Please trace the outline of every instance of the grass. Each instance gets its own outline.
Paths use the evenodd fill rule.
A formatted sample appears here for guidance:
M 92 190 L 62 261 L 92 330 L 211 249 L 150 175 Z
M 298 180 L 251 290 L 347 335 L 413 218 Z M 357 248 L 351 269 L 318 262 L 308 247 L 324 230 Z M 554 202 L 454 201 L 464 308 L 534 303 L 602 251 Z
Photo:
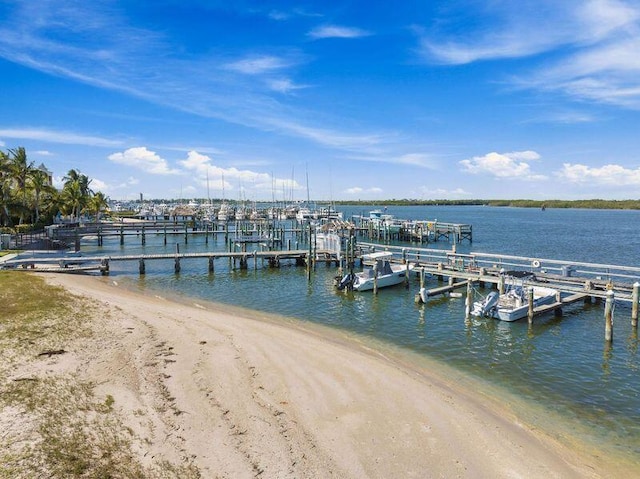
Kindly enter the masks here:
M 90 338 L 92 334 L 91 324 L 98 309 L 87 300 L 70 295 L 63 289 L 48 285 L 39 277 L 23 272 L 0 272 L 0 347 L 3 359 L 0 363 L 0 479 L 40 477 L 61 478 L 143 478 L 160 479 L 201 477 L 198 469 L 190 464 L 177 465 L 162 461 L 147 467 L 143 466 L 136 456 L 132 444 L 136 439 L 132 430 L 126 426 L 114 407 L 116 400 L 111 394 L 96 398 L 93 384 L 70 374 L 33 376 L 28 367 L 43 352 L 68 348 L 76 341 Z

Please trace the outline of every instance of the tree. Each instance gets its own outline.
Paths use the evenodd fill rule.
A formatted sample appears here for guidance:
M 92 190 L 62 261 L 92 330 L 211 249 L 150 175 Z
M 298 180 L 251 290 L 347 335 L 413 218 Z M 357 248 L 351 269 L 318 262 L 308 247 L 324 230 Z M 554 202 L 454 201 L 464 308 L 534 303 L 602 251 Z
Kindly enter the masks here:
M 55 188 L 49 184 L 49 178 L 46 172 L 39 169 L 34 169 L 29 179 L 29 186 L 33 193 L 33 206 L 35 214 L 35 223 L 38 223 L 40 219 L 40 208 L 43 193 L 54 194 Z
M 72 168 L 63 179 L 65 181 L 62 192 L 62 199 L 65 210 L 74 217 L 78 217 L 87 204 L 94 192 L 89 187 L 91 180 L 85 175 Z
M 96 221 L 100 221 L 101 217 L 101 213 L 108 208 L 108 198 L 101 192 L 97 192 L 90 198 L 87 205 L 87 209 L 90 214 L 94 215 Z
M 10 210 L 12 187 L 13 180 L 10 175 L 9 165 L 10 161 L 8 154 L 0 150 L 0 224 L 4 226 L 11 226 L 12 223 Z
M 34 170 L 33 166 L 33 162 L 28 162 L 25 147 L 17 147 L 19 148 L 9 150 L 9 175 L 15 183 L 18 195 L 21 199 L 19 224 L 24 223 L 25 214 L 28 210 L 27 191 L 27 186 L 29 178 Z

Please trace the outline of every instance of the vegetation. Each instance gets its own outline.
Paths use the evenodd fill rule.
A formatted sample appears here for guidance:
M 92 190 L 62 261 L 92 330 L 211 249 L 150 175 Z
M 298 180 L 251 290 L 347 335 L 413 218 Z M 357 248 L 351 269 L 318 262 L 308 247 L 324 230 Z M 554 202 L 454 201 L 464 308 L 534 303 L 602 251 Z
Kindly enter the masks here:
M 60 288 L 47 285 L 42 278 L 23 272 L 0 272 L 0 347 L 3 353 L 3 360 L 0 364 L 0 426 L 4 430 L 0 437 L 0 479 L 36 477 L 65 478 L 197 478 L 201 476 L 197 468 L 188 462 L 180 466 L 161 460 L 150 466 L 144 466 L 136 454 L 134 444 L 142 441 L 124 422 L 115 405 L 116 399 L 111 395 L 98 396 L 93 384 L 70 373 L 39 370 L 34 363 L 54 354 L 62 353 L 72 341 L 90 341 L 93 334 L 92 323 L 98 316 L 98 308 L 86 300 L 71 295 Z
M 485 206 L 504 207 L 551 208 L 572 208 L 595 209 L 640 209 L 640 200 L 609 200 L 599 199 L 577 200 L 528 200 L 524 199 L 508 200 L 486 200 L 479 199 L 457 200 L 448 200 L 444 199 L 436 200 L 393 199 L 391 200 L 367 201 L 336 201 L 335 204 L 346 205 L 360 205 L 369 206 L 373 204 L 384 206 L 401 206 L 422 205 L 429 206 L 433 205 L 444 206 Z
M 91 180 L 85 175 L 74 169 L 70 170 L 64 178 L 64 185 L 61 191 L 53 186 L 48 172 L 40 167 L 34 166 L 34 162 L 28 160 L 26 151 L 23 147 L 0 151 L 0 227 L 4 227 L 10 232 L 20 232 L 40 227 L 52 223 L 55 216 L 59 214 L 76 218 L 84 212 L 98 217 L 106 210 L 108 199 L 102 192 L 92 192 L 90 186 Z

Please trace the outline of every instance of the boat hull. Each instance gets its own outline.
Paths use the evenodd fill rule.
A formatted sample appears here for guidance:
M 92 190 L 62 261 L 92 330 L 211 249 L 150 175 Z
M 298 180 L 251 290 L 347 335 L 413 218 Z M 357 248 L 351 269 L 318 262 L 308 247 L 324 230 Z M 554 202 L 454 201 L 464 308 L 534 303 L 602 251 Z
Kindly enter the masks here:
M 527 302 L 515 307 L 504 306 L 499 303 L 481 315 L 494 318 L 506 322 L 513 322 L 525 318 L 528 314 L 529 306 Z M 557 292 L 555 289 L 540 287 L 534 287 L 534 299 L 533 306 L 534 308 L 545 305 L 551 304 L 557 300 Z M 475 303 L 472 314 L 479 315 L 477 311 L 483 311 L 482 303 Z
M 377 278 L 377 288 L 380 288 L 392 286 L 399 284 L 405 281 L 406 276 L 406 272 L 403 271 L 389 275 L 381 276 Z M 363 280 L 358 278 L 354 284 L 352 288 L 356 291 L 368 291 L 374 289 L 374 279 L 370 278 Z

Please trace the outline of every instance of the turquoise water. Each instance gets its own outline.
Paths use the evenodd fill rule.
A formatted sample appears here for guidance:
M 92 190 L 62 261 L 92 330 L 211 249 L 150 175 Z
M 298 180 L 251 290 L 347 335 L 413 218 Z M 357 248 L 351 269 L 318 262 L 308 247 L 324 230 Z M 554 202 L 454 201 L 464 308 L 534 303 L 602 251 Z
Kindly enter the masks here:
M 278 270 L 259 264 L 256 271 L 250 259 L 248 271 L 232 270 L 227 260 L 216 260 L 214 274 L 207 273 L 207 260 L 183 260 L 180 274 L 173 273 L 173 261 L 147 261 L 145 277 L 138 276 L 138 263 L 111 263 L 111 276 L 141 289 L 163 291 L 220 303 L 227 303 L 322 324 L 367 336 L 442 362 L 504 390 L 547 411 L 551 417 L 562 417 L 564 428 L 576 430 L 587 442 L 602 443 L 633 459 L 640 451 L 640 360 L 638 354 L 638 338 L 630 323 L 631 310 L 627 303 L 616 304 L 614 316 L 614 341 L 611 348 L 604 342 L 603 305 L 577 303 L 564 309 L 563 317 L 542 316 L 530 328 L 526 321 L 506 323 L 490 319 L 464 321 L 464 299 L 437 298 L 426 305 L 413 302 L 420 284 L 413 282 L 408 290 L 401 286 L 379 290 L 379 294 L 337 292 L 333 286 L 336 268 L 318 264 L 309 282 L 305 269 L 284 262 Z M 465 242 L 457 246 L 459 252 L 497 253 L 586 262 L 639 266 L 640 240 L 640 211 L 563 210 L 449 206 L 445 207 L 390 207 L 387 212 L 403 219 L 423 219 L 472 224 L 474 243 Z M 83 246 L 83 251 L 104 254 L 133 254 L 141 252 L 175 251 L 175 244 L 163 246 L 163 237 L 147 235 L 147 244 L 143 247 L 133 238 L 123 248 L 116 239 L 106 241 L 103 247 Z M 189 239 L 189 243 L 180 245 L 180 252 L 225 250 L 224 237 L 205 245 L 204 238 Z M 346 218 L 353 214 L 367 214 L 371 208 L 343 209 Z M 442 242 L 429 244 L 430 248 L 450 249 L 451 245 Z

